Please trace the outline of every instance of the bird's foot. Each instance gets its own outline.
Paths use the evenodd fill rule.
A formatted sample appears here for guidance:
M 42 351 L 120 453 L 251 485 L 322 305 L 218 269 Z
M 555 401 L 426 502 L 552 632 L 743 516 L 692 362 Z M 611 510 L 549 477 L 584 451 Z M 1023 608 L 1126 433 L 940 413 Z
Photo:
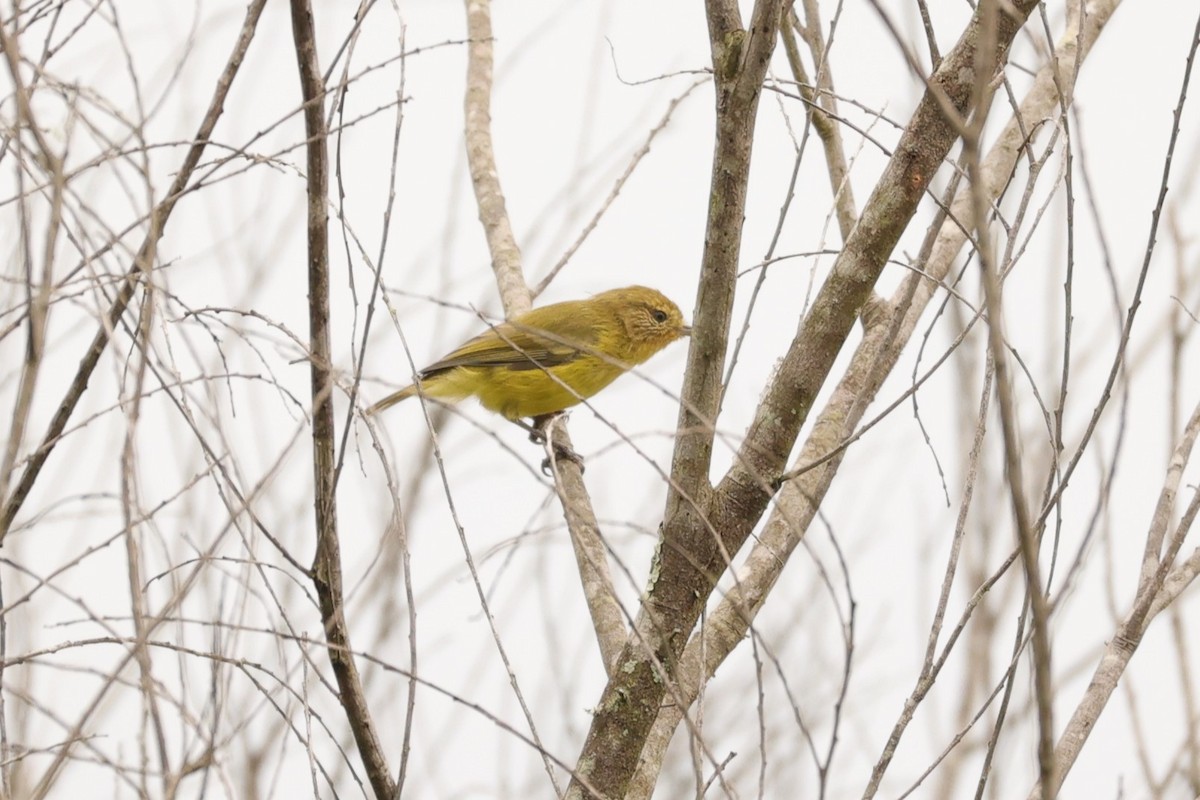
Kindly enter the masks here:
M 538 444 L 545 445 L 550 439 L 550 430 L 551 426 L 558 417 L 565 416 L 565 412 L 557 412 L 553 413 L 531 417 L 529 425 L 521 421 L 517 422 L 530 432 L 530 441 Z
M 547 457 L 542 462 L 541 467 L 542 473 L 549 477 L 553 477 L 553 466 L 556 462 L 563 461 L 568 461 L 574 463 L 578 468 L 582 475 L 585 471 L 584 460 L 575 450 L 568 446 L 557 443 L 553 443 L 551 447 L 552 455 Z
M 544 444 L 547 440 L 547 425 L 553 419 L 554 415 L 543 415 L 545 416 L 535 417 L 528 423 L 519 418 L 510 419 L 511 422 L 526 431 L 529 435 L 529 440 L 536 444 Z
M 557 442 L 552 441 L 550 435 L 550 427 L 554 421 L 562 412 L 554 414 L 543 415 L 532 418 L 532 425 L 526 425 L 522 422 L 518 424 L 530 431 L 530 440 L 538 444 L 545 445 L 549 443 L 552 454 L 543 460 L 541 467 L 542 473 L 548 476 L 553 476 L 553 463 L 559 461 L 568 461 L 574 463 L 579 468 L 581 475 L 585 470 L 583 458 L 570 446 Z

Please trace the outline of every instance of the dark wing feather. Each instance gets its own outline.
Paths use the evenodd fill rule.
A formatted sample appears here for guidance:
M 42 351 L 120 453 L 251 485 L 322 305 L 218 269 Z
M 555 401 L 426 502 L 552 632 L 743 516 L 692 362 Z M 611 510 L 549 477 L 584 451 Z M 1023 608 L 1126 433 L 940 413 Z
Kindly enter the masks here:
M 548 368 L 572 362 L 597 345 L 599 332 L 586 315 L 564 307 L 576 304 L 569 302 L 532 310 L 513 321 L 502 323 L 468 341 L 452 352 L 420 372 L 425 379 L 456 367 L 504 367 L 514 370 Z M 544 331 L 552 325 L 554 333 Z M 552 309 L 556 312 L 552 316 L 547 314 Z

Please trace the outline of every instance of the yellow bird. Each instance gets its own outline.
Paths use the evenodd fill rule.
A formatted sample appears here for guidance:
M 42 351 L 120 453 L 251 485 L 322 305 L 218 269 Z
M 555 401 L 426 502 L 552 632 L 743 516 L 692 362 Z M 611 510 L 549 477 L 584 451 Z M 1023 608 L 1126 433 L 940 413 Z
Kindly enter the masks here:
M 422 395 L 454 402 L 474 395 L 484 407 L 520 424 L 520 418 L 531 418 L 539 428 L 549 417 L 596 394 L 631 368 L 644 362 L 672 342 L 691 333 L 677 305 L 656 290 L 637 285 L 603 292 L 589 299 L 563 302 L 532 309 L 475 337 L 417 374 Z M 367 414 L 374 414 L 418 393 L 417 383 L 393 393 L 369 408 Z

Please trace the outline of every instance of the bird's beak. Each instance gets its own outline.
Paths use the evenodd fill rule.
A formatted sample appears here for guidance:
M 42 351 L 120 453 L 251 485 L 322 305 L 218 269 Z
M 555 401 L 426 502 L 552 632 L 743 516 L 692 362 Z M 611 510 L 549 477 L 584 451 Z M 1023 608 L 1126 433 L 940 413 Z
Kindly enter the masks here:
M 680 337 L 690 337 L 692 333 L 692 326 L 682 326 L 680 330 Z

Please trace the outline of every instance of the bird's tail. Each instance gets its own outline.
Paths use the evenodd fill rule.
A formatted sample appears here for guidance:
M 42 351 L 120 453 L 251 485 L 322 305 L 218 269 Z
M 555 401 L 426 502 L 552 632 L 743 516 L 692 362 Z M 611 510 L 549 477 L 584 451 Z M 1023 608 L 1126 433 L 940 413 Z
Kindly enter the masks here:
M 374 415 L 416 394 L 416 389 L 415 385 L 410 385 L 388 396 L 371 406 L 366 410 L 365 414 L 369 416 Z

